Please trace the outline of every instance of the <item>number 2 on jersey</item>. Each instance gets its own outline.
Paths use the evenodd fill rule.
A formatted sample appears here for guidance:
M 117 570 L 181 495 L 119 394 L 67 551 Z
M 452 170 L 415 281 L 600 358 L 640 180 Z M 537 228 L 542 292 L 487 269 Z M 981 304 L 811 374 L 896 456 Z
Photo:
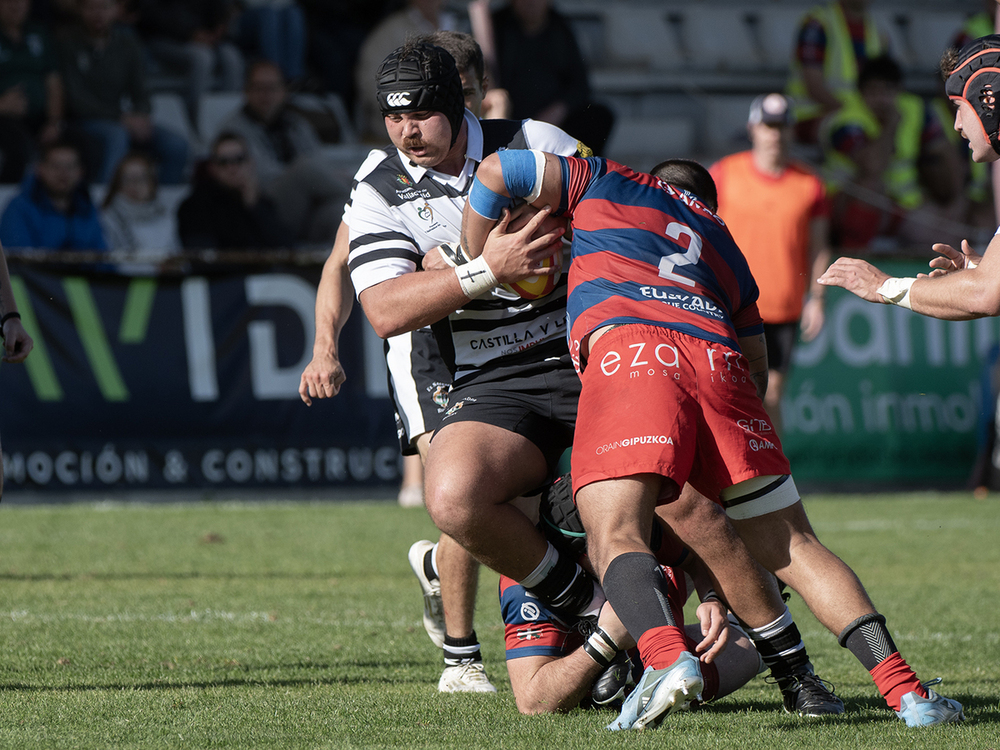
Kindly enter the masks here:
M 663 278 L 678 282 L 688 286 L 695 286 L 696 281 L 673 272 L 675 268 L 686 265 L 695 265 L 701 256 L 702 244 L 700 237 L 685 224 L 678 222 L 671 222 L 665 230 L 667 236 L 679 244 L 681 236 L 689 237 L 688 249 L 681 254 L 674 254 L 661 258 L 658 267 L 658 275 Z

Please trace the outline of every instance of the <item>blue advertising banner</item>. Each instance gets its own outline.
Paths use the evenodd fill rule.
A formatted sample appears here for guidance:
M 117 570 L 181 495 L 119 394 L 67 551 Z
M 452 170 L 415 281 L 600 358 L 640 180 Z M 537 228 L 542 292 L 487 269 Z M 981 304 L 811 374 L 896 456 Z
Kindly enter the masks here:
M 321 270 L 320 266 L 208 266 L 184 275 L 127 276 L 101 267 L 60 267 L 10 260 L 12 280 L 24 324 L 36 345 L 25 364 L 2 366 L 2 430 L 6 487 L 53 490 L 360 487 L 399 482 L 399 453 L 391 404 L 387 396 L 381 345 L 358 310 L 342 333 L 341 348 L 348 379 L 338 397 L 303 405 L 297 393 L 299 376 L 312 353 L 315 293 Z
M 387 489 L 398 484 L 400 459 L 391 404 L 387 392 L 382 346 L 357 308 L 341 336 L 341 353 L 348 378 L 339 396 L 304 406 L 297 393 L 300 373 L 312 356 L 315 292 L 321 273 L 320 263 L 206 264 L 148 275 L 128 275 L 108 266 L 58 265 L 16 257 L 8 259 L 23 321 L 36 345 L 25 365 L 2 365 L 0 420 L 7 490 L 110 491 L 156 489 Z M 785 392 L 782 439 L 797 479 L 815 485 L 965 483 L 988 425 L 992 425 L 995 394 L 982 390 L 987 363 L 996 355 L 1000 321 L 942 322 L 895 307 L 868 304 L 838 289 L 830 289 L 826 325 L 818 340 L 799 346 Z M 925 264 L 887 261 L 879 264 L 895 275 L 915 275 Z
M 949 483 L 959 486 L 968 481 L 984 436 L 994 421 L 994 403 L 988 387 L 984 388 L 989 363 L 995 363 L 1000 324 L 997 318 L 952 322 L 928 318 L 899 307 L 870 304 L 842 290 L 830 288 L 827 299 L 825 327 L 817 340 L 797 347 L 783 399 L 783 442 L 796 477 L 822 483 L 874 483 L 918 485 L 922 482 Z M 893 276 L 913 276 L 928 269 L 925 262 L 879 261 L 878 266 Z

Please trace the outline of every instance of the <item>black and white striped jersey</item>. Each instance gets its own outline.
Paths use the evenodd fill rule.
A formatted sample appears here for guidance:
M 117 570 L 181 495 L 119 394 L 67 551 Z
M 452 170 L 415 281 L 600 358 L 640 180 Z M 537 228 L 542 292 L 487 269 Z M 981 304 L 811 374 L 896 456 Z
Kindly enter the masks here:
M 376 284 L 418 270 L 424 253 L 444 243 L 459 243 L 462 215 L 475 170 L 483 158 L 501 148 L 533 148 L 562 155 L 590 153 L 576 140 L 554 126 L 538 121 L 479 120 L 467 109 L 468 140 L 465 167 L 458 177 L 444 174 L 412 164 L 393 147 L 373 151 L 357 173 L 355 189 L 344 215 L 350 227 L 350 276 L 357 294 Z M 435 326 L 444 358 L 457 378 L 496 360 L 519 353 L 531 347 L 565 338 L 566 280 L 564 275 L 555 291 L 540 300 L 526 301 L 501 290 L 470 301 L 467 306 Z

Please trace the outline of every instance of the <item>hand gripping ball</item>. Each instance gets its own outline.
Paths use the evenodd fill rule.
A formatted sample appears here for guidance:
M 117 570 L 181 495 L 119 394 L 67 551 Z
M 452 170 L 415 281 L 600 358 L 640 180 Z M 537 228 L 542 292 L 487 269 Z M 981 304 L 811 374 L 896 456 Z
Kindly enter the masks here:
M 541 298 L 551 293 L 556 286 L 561 276 L 562 253 L 558 252 L 543 260 L 541 264 L 542 268 L 549 268 L 555 265 L 557 270 L 551 275 L 543 275 L 531 276 L 518 282 L 501 284 L 504 288 L 523 299 L 532 300 Z

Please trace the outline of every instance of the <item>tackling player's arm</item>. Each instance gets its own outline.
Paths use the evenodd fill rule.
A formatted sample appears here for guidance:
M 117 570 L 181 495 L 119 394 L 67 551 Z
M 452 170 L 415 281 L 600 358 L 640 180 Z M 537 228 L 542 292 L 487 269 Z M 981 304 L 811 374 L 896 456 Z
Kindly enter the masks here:
M 398 261 L 410 264 L 411 271 L 400 273 L 367 286 L 359 293 L 359 299 L 372 326 L 380 337 L 385 338 L 430 325 L 464 307 L 469 301 L 486 293 L 501 283 L 512 283 L 540 273 L 537 267 L 538 259 L 552 254 L 551 250 L 539 250 L 551 244 L 563 231 L 551 232 L 535 240 L 529 239 L 547 214 L 542 212 L 531 218 L 524 227 L 509 236 L 530 240 L 512 244 L 510 252 L 504 253 L 500 261 L 489 263 L 480 257 L 454 268 L 417 271 L 413 248 L 394 248 L 385 241 L 384 236 L 393 234 L 381 227 L 370 234 L 368 247 L 378 247 L 377 253 L 394 256 Z M 352 231 L 352 270 L 355 256 L 354 236 Z M 363 263 L 365 250 L 358 252 L 358 263 Z M 510 220 L 507 216 L 501 223 L 503 232 Z
M 586 697 L 595 681 L 608 665 L 598 663 L 588 654 L 584 645 L 561 657 L 535 655 L 507 659 L 508 674 L 519 712 L 529 715 L 569 711 L 576 706 Z M 605 603 L 599 617 L 599 627 L 616 643 L 618 650 L 632 648 L 635 644 L 609 604 Z
M 350 315 L 353 305 L 354 292 L 348 265 L 349 241 L 349 226 L 343 220 L 338 229 L 333 247 L 324 265 L 320 282 L 317 289 L 315 309 L 315 335 L 312 359 L 303 372 L 300 379 L 299 394 L 305 404 L 311 406 L 313 398 L 326 398 L 336 396 L 346 377 L 338 352 L 340 333 Z
M 966 264 L 963 269 L 931 277 L 909 278 L 901 279 L 891 277 L 865 261 L 851 258 L 840 258 L 817 280 L 822 284 L 842 287 L 869 302 L 900 305 L 927 316 L 948 320 L 966 320 L 1000 315 L 1000 239 L 995 235 L 977 266 Z
M 409 273 L 383 281 L 362 291 L 358 298 L 374 330 L 382 339 L 431 325 L 466 305 L 471 297 L 465 293 L 456 272 L 460 269 L 444 269 L 444 270 Z

